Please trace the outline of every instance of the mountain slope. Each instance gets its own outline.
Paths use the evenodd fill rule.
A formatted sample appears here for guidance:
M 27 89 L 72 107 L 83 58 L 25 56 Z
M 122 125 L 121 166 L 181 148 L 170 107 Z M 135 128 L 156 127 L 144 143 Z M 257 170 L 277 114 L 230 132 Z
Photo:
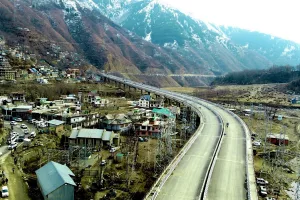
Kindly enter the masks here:
M 6 0 L 2 0 L 0 10 L 0 35 L 4 36 L 8 45 L 14 47 L 20 44 L 30 52 L 36 54 L 39 60 L 44 60 L 53 65 L 60 65 L 61 67 L 78 66 L 83 66 L 91 63 L 99 69 L 104 69 L 108 71 L 116 71 L 126 73 L 156 73 L 163 74 L 178 73 L 185 70 L 185 66 L 191 65 L 190 61 L 180 57 L 177 52 L 167 51 L 149 42 L 145 41 L 131 32 L 125 30 L 108 19 L 100 13 L 97 5 L 90 0 L 27 0 L 19 1 L 14 5 L 12 1 Z M 30 31 L 24 31 L 26 27 Z M 68 55 L 67 60 L 65 55 Z
M 227 27 L 221 26 L 220 28 L 235 44 L 243 46 L 247 46 L 248 49 L 255 51 L 263 55 L 277 65 L 283 65 L 288 64 L 296 66 L 300 63 L 300 45 L 294 42 L 275 37 L 265 34 L 253 31 L 249 31 L 237 28 Z
M 231 28 L 220 27 L 198 20 L 196 20 L 166 5 L 162 4 L 157 0 L 147 0 L 143 1 L 135 0 L 131 1 L 111 0 L 94 0 L 101 10 L 102 13 L 123 27 L 137 34 L 147 40 L 159 45 L 165 49 L 171 49 L 177 52 L 184 58 L 193 61 L 193 65 L 187 67 L 190 72 L 197 73 L 202 70 L 203 66 L 216 74 L 244 69 L 264 68 L 276 64 L 294 64 L 298 62 L 299 54 L 295 54 L 295 59 L 290 59 L 291 48 L 299 48 L 299 45 L 283 40 L 280 41 L 280 46 L 277 45 L 279 40 L 269 41 L 265 38 L 265 34 L 258 33 L 249 38 L 248 35 L 254 33 L 249 31 L 239 29 L 239 33 L 230 31 Z M 260 44 L 264 44 L 271 41 L 272 46 L 261 47 L 257 46 L 253 49 L 251 45 L 255 43 Z M 288 52 L 287 54 L 283 53 L 281 56 L 273 53 L 274 49 L 270 47 L 276 47 L 278 52 Z

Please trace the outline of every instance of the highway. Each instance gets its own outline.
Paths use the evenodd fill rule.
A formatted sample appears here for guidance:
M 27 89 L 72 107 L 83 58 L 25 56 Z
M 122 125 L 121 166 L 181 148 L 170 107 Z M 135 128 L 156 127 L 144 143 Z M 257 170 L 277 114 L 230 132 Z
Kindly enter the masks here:
M 190 96 L 168 91 L 145 85 L 121 78 L 108 75 L 103 75 L 109 78 L 139 89 L 143 89 L 184 103 L 192 107 L 192 109 L 198 113 L 201 112 L 204 117 L 204 123 L 200 124 L 204 127 L 201 132 L 195 132 L 197 138 L 175 169 L 158 192 L 157 199 L 169 199 L 176 200 L 193 199 L 197 200 L 202 198 L 203 187 L 205 187 L 205 199 L 213 200 L 224 199 L 229 199 L 238 200 L 247 199 L 247 180 L 246 149 L 246 140 L 244 130 L 241 124 L 234 116 L 215 104 Z M 227 122 L 230 124 L 228 128 L 225 128 L 226 135 L 222 138 L 219 149 L 217 149 L 217 142 L 221 134 L 221 123 L 226 124 Z M 212 157 L 215 150 L 218 150 L 215 158 Z M 210 168 L 210 163 L 213 158 L 214 164 Z M 257 194 L 253 194 L 253 199 L 257 199 Z M 210 174 L 205 181 L 208 171 Z M 255 187 L 252 182 L 251 188 Z M 256 192 L 256 190 L 251 189 Z
M 211 179 L 208 185 L 208 191 L 206 196 L 208 200 L 223 199 L 239 200 L 246 199 L 246 189 L 245 185 L 246 177 L 246 172 L 245 159 L 246 151 L 245 147 L 246 145 L 244 132 L 240 123 L 234 117 L 223 110 L 219 108 L 214 109 L 220 114 L 224 121 L 224 123 L 229 123 L 229 127 L 224 129 L 226 134 L 223 138 L 220 149 L 219 153 L 217 156 Z
M 197 138 L 192 146 L 187 152 L 184 157 L 179 163 L 177 167 L 164 185 L 162 189 L 159 193 L 157 199 L 166 200 L 171 200 L 178 199 L 187 200 L 198 199 L 203 185 L 206 173 L 209 167 L 209 164 L 212 158 L 214 150 L 221 133 L 221 125 L 213 112 L 204 107 L 200 110 L 202 111 L 205 118 L 205 123 L 203 129 Z

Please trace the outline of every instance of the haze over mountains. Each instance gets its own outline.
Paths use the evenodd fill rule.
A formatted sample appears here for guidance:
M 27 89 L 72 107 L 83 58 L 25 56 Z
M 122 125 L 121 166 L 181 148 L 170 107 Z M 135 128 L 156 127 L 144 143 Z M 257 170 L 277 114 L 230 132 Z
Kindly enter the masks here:
M 146 79 L 145 74 L 177 74 L 219 75 L 228 72 L 246 69 L 260 69 L 268 67 L 274 64 L 285 64 L 296 65 L 300 63 L 300 45 L 295 43 L 264 34 L 233 28 L 220 27 L 201 21 L 192 18 L 155 0 L 140 1 L 136 0 L 16 0 L 15 4 L 9 0 L 2 0 L 0 6 L 0 35 L 3 35 L 9 45 L 25 44 L 30 47 L 31 51 L 51 64 L 63 67 L 77 66 L 82 67 L 90 63 L 99 69 L 104 69 L 108 71 L 122 73 L 136 80 Z M 152 82 L 163 81 L 159 86 L 174 85 L 202 85 L 207 83 L 207 78 L 200 77 L 193 79 L 189 77 L 168 76 L 163 79 L 157 76 Z M 70 52 L 71 57 L 63 61 L 52 56 L 65 51 Z M 19 28 L 26 28 L 31 30 L 25 33 Z

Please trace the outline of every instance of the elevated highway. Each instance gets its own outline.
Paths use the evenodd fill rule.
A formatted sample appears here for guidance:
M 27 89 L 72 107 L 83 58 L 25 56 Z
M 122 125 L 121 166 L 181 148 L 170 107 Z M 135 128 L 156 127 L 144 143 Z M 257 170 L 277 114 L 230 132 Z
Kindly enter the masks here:
M 106 74 L 101 75 L 109 80 L 119 84 L 151 93 L 182 103 L 188 106 L 201 117 L 201 123 L 193 137 L 184 148 L 182 155 L 176 157 L 175 160 L 161 176 L 145 199 L 170 199 L 174 200 L 211 199 L 225 199 L 241 200 L 244 199 L 258 199 L 256 190 L 252 157 L 251 140 L 249 145 L 249 140 L 248 130 L 244 123 L 236 116 L 223 108 L 210 102 L 190 96 L 164 90 Z M 229 123 L 228 128 L 223 125 Z

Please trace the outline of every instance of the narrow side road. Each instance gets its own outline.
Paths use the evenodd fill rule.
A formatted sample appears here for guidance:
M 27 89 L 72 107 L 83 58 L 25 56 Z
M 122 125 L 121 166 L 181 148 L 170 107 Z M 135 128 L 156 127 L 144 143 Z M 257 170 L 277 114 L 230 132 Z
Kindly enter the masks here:
M 21 173 L 15 165 L 14 166 L 13 158 L 10 153 L 6 153 L 6 154 L 0 157 L 0 159 L 1 173 L 3 169 L 4 170 L 5 176 L 8 180 L 8 184 L 7 184 L 9 191 L 9 197 L 5 199 L 14 200 L 30 200 L 30 199 L 28 195 L 28 188 L 23 179 Z M 2 182 L 2 178 L 0 181 L 1 187 L 3 186 Z M 14 172 L 12 171 L 13 167 L 15 168 Z

